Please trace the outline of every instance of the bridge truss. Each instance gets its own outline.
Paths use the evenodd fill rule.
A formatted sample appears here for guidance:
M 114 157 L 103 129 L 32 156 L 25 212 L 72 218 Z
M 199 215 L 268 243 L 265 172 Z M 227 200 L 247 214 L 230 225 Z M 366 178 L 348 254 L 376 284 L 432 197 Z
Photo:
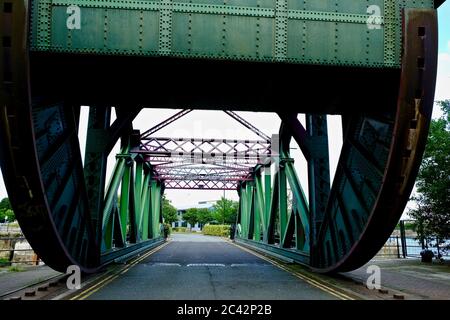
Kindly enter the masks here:
M 183 189 L 236 190 L 240 181 L 252 180 L 251 174 L 255 166 L 270 160 L 271 154 L 271 141 L 269 137 L 243 120 L 240 116 L 231 111 L 225 112 L 258 135 L 262 136 L 265 140 L 210 139 L 186 138 L 174 138 L 149 136 L 148 132 L 156 133 L 155 129 L 151 129 L 140 136 L 140 145 L 132 149 L 131 152 L 141 155 L 146 161 L 152 164 L 153 172 L 153 179 L 164 182 L 165 189 Z M 163 128 L 174 119 L 179 119 L 181 115 L 187 114 L 186 111 L 181 111 L 155 127 Z

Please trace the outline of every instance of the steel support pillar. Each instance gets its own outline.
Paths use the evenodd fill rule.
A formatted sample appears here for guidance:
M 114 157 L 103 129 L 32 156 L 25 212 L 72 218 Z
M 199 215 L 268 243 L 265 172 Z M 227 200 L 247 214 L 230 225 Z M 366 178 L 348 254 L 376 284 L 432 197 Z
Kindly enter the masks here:
M 310 157 L 308 160 L 308 176 L 309 200 L 311 243 L 311 250 L 315 249 L 319 229 L 323 222 L 330 191 L 329 153 L 327 127 L 327 115 L 318 115 L 306 114 L 306 130 L 308 134 L 308 148 L 310 152 Z
M 89 112 L 89 116 L 85 156 L 84 173 L 86 184 L 86 188 L 96 241 L 99 245 L 98 248 L 101 249 L 102 239 L 104 195 L 106 177 L 107 161 L 108 154 L 105 151 L 104 143 L 105 139 L 104 134 L 110 126 L 111 114 L 111 108 L 103 106 L 91 106 Z

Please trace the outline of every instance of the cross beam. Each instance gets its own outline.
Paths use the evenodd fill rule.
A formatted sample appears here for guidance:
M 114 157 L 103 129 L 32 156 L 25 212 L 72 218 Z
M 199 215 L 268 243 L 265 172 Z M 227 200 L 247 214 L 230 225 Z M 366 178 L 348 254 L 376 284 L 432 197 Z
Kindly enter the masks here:
M 175 180 L 164 180 L 165 189 L 188 189 L 211 190 L 237 190 L 238 186 L 239 186 L 239 182 L 235 181 L 217 181 L 209 180 L 211 181 L 188 180 L 177 181 Z
M 190 138 L 146 137 L 141 136 L 141 141 L 139 146 L 132 149 L 131 153 L 140 155 L 144 161 L 151 164 L 153 172 L 152 178 L 164 183 L 166 189 L 195 189 L 218 190 L 235 190 L 241 182 L 253 180 L 252 174 L 256 166 L 265 164 L 270 161 L 271 153 L 271 141 L 267 140 L 207 139 Z

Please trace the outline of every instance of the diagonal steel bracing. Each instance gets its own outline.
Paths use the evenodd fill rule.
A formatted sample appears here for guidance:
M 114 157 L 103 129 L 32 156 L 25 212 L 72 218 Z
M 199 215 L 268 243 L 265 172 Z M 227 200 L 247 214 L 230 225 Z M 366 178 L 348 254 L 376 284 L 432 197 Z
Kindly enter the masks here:
M 131 153 L 141 155 L 147 162 L 152 164 L 153 172 L 153 178 L 165 183 L 165 187 L 169 189 L 236 189 L 238 181 L 247 181 L 252 179 L 251 174 L 254 167 L 270 160 L 271 154 L 271 142 L 264 140 L 237 140 L 209 139 L 198 139 L 155 137 L 142 138 L 140 147 L 131 149 Z

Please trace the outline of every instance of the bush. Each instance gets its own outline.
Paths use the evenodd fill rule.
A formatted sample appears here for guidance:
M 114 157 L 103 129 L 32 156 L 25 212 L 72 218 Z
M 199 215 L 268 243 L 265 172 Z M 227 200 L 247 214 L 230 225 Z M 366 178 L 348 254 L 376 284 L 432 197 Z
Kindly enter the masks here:
M 170 236 L 171 232 L 172 229 L 170 224 L 166 223 L 163 225 L 164 237 L 164 238 L 168 238 Z
M 0 267 L 3 267 L 8 266 L 12 263 L 10 263 L 9 259 L 5 258 L 0 258 Z
M 9 272 L 21 272 L 25 270 L 24 268 L 17 266 L 10 266 L 8 269 Z
M 172 232 L 187 232 L 187 227 L 175 227 L 171 229 L 174 231 Z
M 203 227 L 203 234 L 208 235 L 217 236 L 228 237 L 230 234 L 230 225 L 207 225 Z

